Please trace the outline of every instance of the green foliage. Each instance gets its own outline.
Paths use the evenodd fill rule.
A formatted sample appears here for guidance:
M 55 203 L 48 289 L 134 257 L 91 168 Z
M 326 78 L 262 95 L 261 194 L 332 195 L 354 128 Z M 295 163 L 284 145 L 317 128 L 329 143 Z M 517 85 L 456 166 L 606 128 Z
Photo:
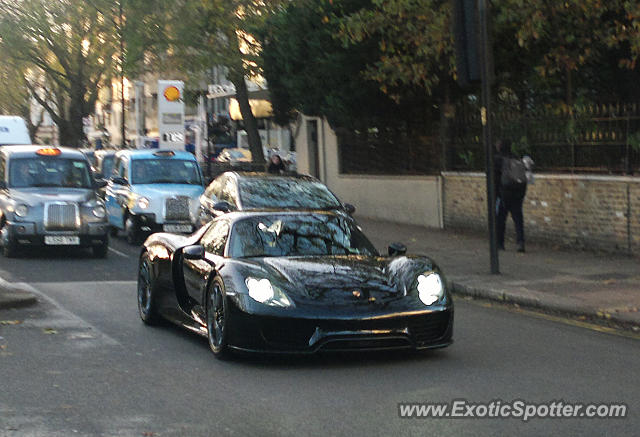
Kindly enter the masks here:
M 640 152 L 640 132 L 636 132 L 634 133 L 629 135 L 629 136 L 627 140 L 630 147 L 636 152 Z
M 77 0 L 59 0 L 54 2 L 46 0 L 22 0 L 18 2 L 7 0 L 0 0 L 0 49 L 4 53 L 3 62 L 11 66 L 16 75 L 23 75 L 20 84 L 28 89 L 28 94 L 44 107 L 59 127 L 61 144 L 79 146 L 84 135 L 82 119 L 93 112 L 99 87 L 112 75 L 114 65 L 113 60 L 117 48 L 113 25 L 114 17 L 105 12 L 112 3 L 105 0 L 93 0 L 89 2 Z
M 470 150 L 464 150 L 459 152 L 458 153 L 458 157 L 465 166 L 467 168 L 476 168 L 476 161 L 474 152 Z
M 369 61 L 365 71 L 367 78 L 377 81 L 383 91 L 398 98 L 402 87 L 418 87 L 424 89 L 430 95 L 444 77 L 454 75 L 454 63 L 449 21 L 450 17 L 450 2 L 441 0 L 373 0 L 370 5 L 347 15 L 340 20 L 340 36 L 343 43 L 349 46 L 357 45 L 367 41 L 375 41 L 378 47 L 378 53 Z
M 265 76 L 268 82 L 277 119 L 282 122 L 290 119 L 294 109 L 310 115 L 326 116 L 335 127 L 351 127 L 391 123 L 399 119 L 408 119 L 423 115 L 424 95 L 407 87 L 403 90 L 404 106 L 397 105 L 390 97 L 382 92 L 379 84 L 367 72 L 371 60 L 379 57 L 379 41 L 374 38 L 361 41 L 357 44 L 346 44 L 339 36 L 344 25 L 343 20 L 372 3 L 368 0 L 329 0 L 313 1 L 305 0 L 290 4 L 268 20 L 263 32 L 259 34 L 263 49 L 262 58 Z
M 260 55 L 261 48 L 254 37 L 264 23 L 286 0 L 257 1 L 253 0 L 131 0 L 136 3 L 127 35 L 131 49 L 141 61 L 136 65 L 139 71 L 149 70 L 170 73 L 179 72 L 190 83 L 201 89 L 203 85 L 210 82 L 206 75 L 214 67 L 225 66 L 227 79 L 235 85 L 238 100 L 254 161 L 263 162 L 261 143 L 256 122 L 250 110 L 245 82 L 246 77 L 259 80 L 261 72 Z M 140 22 L 149 23 L 149 27 L 134 24 Z

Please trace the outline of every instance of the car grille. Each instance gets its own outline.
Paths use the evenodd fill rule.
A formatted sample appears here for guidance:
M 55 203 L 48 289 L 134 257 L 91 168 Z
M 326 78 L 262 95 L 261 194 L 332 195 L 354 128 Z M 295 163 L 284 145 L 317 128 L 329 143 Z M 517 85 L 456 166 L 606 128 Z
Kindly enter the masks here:
M 80 223 L 79 216 L 79 212 L 77 204 L 71 204 L 53 203 L 47 205 L 46 209 L 45 226 L 46 230 L 74 230 L 78 229 Z
M 177 196 L 179 197 L 167 198 L 165 202 L 165 220 L 169 220 L 190 221 L 189 197 L 183 196 Z
M 412 341 L 417 348 L 436 344 L 448 335 L 452 318 L 452 311 L 436 311 L 432 313 L 421 315 L 413 315 L 376 319 L 319 320 L 305 319 L 274 319 L 266 318 L 262 320 L 260 328 L 262 336 L 270 347 L 292 349 L 307 349 L 317 328 L 326 335 L 321 341 L 321 350 L 340 350 L 398 348 L 409 347 Z M 374 331 L 389 331 L 384 333 Z
M 419 345 L 429 344 L 435 342 L 445 336 L 449 327 L 451 313 L 447 310 L 442 312 L 437 312 L 429 315 L 412 318 L 409 324 L 409 329 L 414 341 Z

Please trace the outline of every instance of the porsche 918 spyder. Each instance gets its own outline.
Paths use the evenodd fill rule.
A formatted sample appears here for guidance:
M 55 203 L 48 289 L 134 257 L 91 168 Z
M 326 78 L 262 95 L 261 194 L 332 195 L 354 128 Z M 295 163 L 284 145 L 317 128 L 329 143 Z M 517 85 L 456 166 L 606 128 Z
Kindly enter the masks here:
M 350 215 L 337 211 L 296 211 L 292 212 L 234 212 L 217 218 L 190 236 L 165 233 L 152 234 L 145 242 L 140 256 L 137 293 L 139 313 L 145 323 L 152 324 L 164 318 L 207 337 L 213 354 L 221 358 L 233 350 L 253 352 L 310 353 L 321 351 L 420 349 L 445 347 L 452 343 L 453 303 L 443 274 L 432 260 L 423 256 L 407 256 L 405 247 L 397 243 L 389 246 L 389 256 L 381 256 Z

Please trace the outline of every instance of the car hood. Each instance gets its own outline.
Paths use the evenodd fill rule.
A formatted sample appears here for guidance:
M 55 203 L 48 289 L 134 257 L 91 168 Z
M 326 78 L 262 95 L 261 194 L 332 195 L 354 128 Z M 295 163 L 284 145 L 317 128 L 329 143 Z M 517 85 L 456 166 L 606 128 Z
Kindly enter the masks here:
M 170 197 L 177 196 L 187 196 L 191 198 L 197 198 L 204 192 L 204 188 L 200 185 L 178 184 L 140 184 L 132 186 L 132 191 L 138 195 L 150 198 Z
M 84 203 L 97 197 L 93 189 L 65 188 L 49 187 L 36 188 L 9 189 L 9 197 L 20 203 L 24 203 L 33 206 L 40 204 L 51 202 L 63 202 Z
M 355 296 L 365 299 L 390 299 L 404 296 L 419 273 L 436 268 L 428 258 L 420 257 L 398 257 L 394 258 L 362 256 L 322 256 L 320 257 L 287 257 L 261 258 L 245 260 L 247 271 L 244 272 L 244 277 L 268 278 L 275 285 L 281 288 L 295 301 L 329 301 L 333 302 L 352 301 Z

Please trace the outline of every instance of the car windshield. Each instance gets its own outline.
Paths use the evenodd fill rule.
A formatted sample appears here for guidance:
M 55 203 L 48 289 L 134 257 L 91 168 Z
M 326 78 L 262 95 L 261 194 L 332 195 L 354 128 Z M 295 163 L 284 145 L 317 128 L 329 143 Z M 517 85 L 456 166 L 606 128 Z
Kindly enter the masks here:
M 248 178 L 239 180 L 239 193 L 243 208 L 248 209 L 279 208 L 304 209 L 336 209 L 341 207 L 340 202 L 328 189 L 325 185 L 318 181 L 287 178 L 270 177 L 268 178 Z
M 191 160 L 169 159 L 137 159 L 132 161 L 132 184 L 157 184 L 161 183 L 176 184 L 187 184 L 202 185 L 201 176 L 196 162 Z
M 229 252 L 230 257 L 276 257 L 299 256 L 354 255 L 363 255 L 378 256 L 375 248 L 351 220 L 344 217 L 320 214 L 310 214 L 306 215 L 275 215 L 246 218 L 236 223 L 232 228 Z
M 57 157 L 39 157 L 35 158 L 15 158 L 10 161 L 9 168 L 9 187 L 14 188 L 45 187 L 88 188 L 93 187 L 87 162 L 85 160 L 73 159 L 68 159 Z

